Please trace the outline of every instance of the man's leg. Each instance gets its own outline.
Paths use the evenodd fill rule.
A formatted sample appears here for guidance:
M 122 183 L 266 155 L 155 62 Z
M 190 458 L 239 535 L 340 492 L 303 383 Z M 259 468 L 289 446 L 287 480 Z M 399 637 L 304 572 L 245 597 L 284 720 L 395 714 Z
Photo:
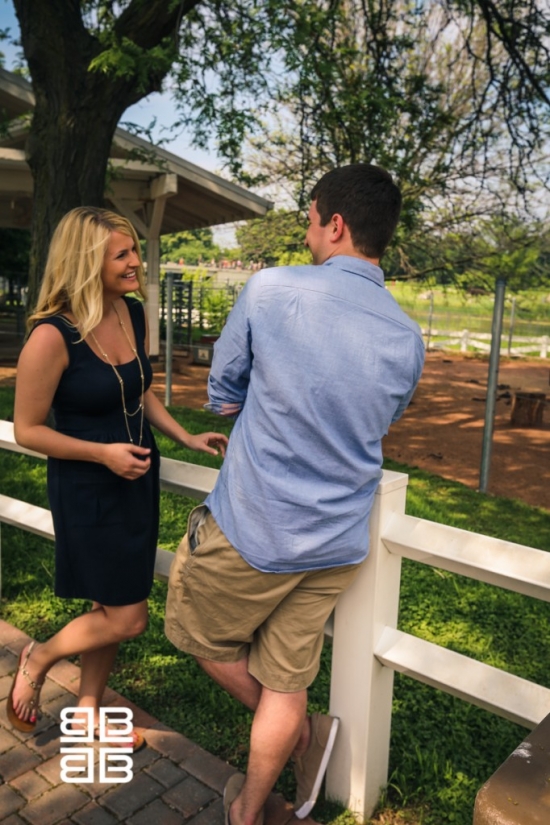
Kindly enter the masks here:
M 182 541 L 171 570 L 166 614 L 166 633 L 176 646 L 193 655 L 214 680 L 256 714 L 252 732 L 250 762 L 246 786 L 230 780 L 226 789 L 226 809 L 231 802 L 229 813 L 253 825 L 281 770 L 291 753 L 307 766 L 305 790 L 297 796 L 302 817 L 307 816 L 302 800 L 305 794 L 310 811 L 314 801 L 312 789 L 320 783 L 325 769 L 317 759 L 318 744 L 326 764 L 331 746 L 325 736 L 313 731 L 312 720 L 306 716 L 307 687 L 316 675 L 323 639 L 324 625 L 342 588 L 340 569 L 296 574 L 267 574 L 250 567 L 230 544 L 209 513 L 191 537 Z M 338 722 L 328 717 L 321 717 L 330 724 Z M 311 771 L 312 753 L 315 764 Z
M 248 672 L 248 657 L 245 657 L 234 663 L 218 663 L 199 657 L 195 657 L 199 664 L 207 674 L 231 695 L 253 712 L 257 710 L 263 688 L 259 681 Z M 310 718 L 304 714 L 302 726 L 296 743 L 291 755 L 298 758 L 306 751 L 310 741 L 311 731 Z
M 244 785 L 230 807 L 230 825 L 259 825 L 263 807 L 284 766 L 295 749 L 298 740 L 303 739 L 307 742 L 309 735 L 309 721 L 306 716 L 307 690 L 290 693 L 281 693 L 262 686 L 248 671 L 248 656 L 235 663 L 217 663 L 197 657 L 197 661 L 210 676 L 234 697 L 255 713 L 251 733 L 248 766 Z
M 195 656 L 196 660 L 206 673 L 232 696 L 252 711 L 256 711 L 260 700 L 262 687 L 258 680 L 248 672 L 248 656 L 242 658 L 236 662 L 226 663 L 216 662 Z
M 304 725 L 307 703 L 307 690 L 294 693 L 279 693 L 264 687 L 261 692 L 260 700 L 255 714 L 251 732 L 250 751 L 245 783 L 241 792 L 230 808 L 230 825 L 255 825 L 261 821 L 261 812 L 270 793 L 294 748 Z

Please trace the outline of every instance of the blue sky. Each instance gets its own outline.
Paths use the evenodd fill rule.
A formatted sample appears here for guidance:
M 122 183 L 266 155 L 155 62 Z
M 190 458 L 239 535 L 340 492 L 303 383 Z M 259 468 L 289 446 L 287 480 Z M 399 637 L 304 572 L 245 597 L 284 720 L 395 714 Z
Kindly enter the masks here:
M 121 121 L 132 122 L 147 127 L 153 119 L 157 118 L 157 124 L 153 133 L 156 140 L 170 136 L 163 128 L 170 127 L 177 119 L 177 113 L 169 92 L 161 94 L 156 93 L 143 100 L 126 110 Z M 185 132 L 165 146 L 166 149 L 212 172 L 220 172 L 222 165 L 214 151 L 207 152 L 191 147 L 190 134 Z M 11 0 L 0 0 L 0 31 L 9 28 L 11 37 L 19 37 L 19 28 L 17 18 Z M 4 69 L 11 70 L 16 65 L 18 48 L 10 45 L 7 41 L 0 41 L 0 50 L 4 55 Z

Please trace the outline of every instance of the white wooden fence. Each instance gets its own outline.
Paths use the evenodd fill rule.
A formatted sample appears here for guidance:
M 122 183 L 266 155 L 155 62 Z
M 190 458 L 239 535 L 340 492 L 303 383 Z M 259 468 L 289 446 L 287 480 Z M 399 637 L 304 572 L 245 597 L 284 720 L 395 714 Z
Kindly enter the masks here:
M 369 818 L 387 781 L 393 682 L 395 670 L 532 729 L 550 712 L 550 690 L 541 686 L 397 630 L 401 561 L 403 557 L 550 602 L 550 553 L 405 515 L 407 475 L 385 471 L 376 494 L 371 520 L 371 553 L 352 586 L 339 600 L 326 632 L 333 636 L 330 712 L 340 717 L 341 725 L 327 777 L 327 794 L 348 806 L 361 819 Z M 161 488 L 203 501 L 215 482 L 217 470 L 163 458 L 161 464 Z M 0 494 L 0 521 L 54 539 L 50 511 Z M 0 448 L 37 456 L 15 444 L 12 424 L 0 420 Z M 155 573 L 161 580 L 167 580 L 172 554 L 158 549 Z M 7 490 L 10 481 L 4 478 L 2 485 Z
M 492 334 L 472 331 L 465 329 L 458 331 L 448 331 L 425 327 L 421 331 L 431 349 L 459 349 L 462 353 L 472 349 L 486 353 L 490 353 Z M 501 335 L 501 351 L 509 356 L 528 356 L 546 358 L 550 355 L 550 336 L 546 335 L 535 337 L 518 336 L 514 335 L 512 346 L 507 335 Z

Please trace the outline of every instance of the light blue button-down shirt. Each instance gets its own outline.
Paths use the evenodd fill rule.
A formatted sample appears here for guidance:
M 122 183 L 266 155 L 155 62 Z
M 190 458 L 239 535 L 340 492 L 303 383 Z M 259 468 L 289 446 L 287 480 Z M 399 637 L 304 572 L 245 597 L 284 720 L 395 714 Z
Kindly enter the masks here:
M 368 553 L 368 520 L 382 465 L 381 439 L 408 404 L 421 373 L 425 349 L 419 328 L 399 307 L 384 285 L 382 269 L 359 258 L 338 255 L 321 265 L 265 269 L 248 280 L 216 344 L 208 386 L 211 409 L 219 413 L 240 410 L 217 483 L 205 502 L 227 538 L 251 566 L 266 572 L 293 572 L 361 562 Z

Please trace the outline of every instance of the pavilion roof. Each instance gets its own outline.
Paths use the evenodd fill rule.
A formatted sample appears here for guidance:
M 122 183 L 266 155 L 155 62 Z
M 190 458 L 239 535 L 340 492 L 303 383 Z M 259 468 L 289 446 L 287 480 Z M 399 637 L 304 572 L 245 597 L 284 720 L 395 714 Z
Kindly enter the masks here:
M 105 191 L 106 205 L 130 218 L 140 233 L 147 238 L 150 221 L 151 206 L 161 197 L 165 201 L 160 220 L 159 235 L 263 216 L 273 206 L 269 201 L 226 179 L 202 168 L 121 128 L 117 128 L 112 145 L 110 163 L 115 172 Z M 32 211 L 33 180 L 26 158 L 25 148 L 34 104 L 34 96 L 31 85 L 23 78 L 0 68 L 0 109 L 9 120 L 7 130 L 0 137 L 0 227 L 30 227 Z

